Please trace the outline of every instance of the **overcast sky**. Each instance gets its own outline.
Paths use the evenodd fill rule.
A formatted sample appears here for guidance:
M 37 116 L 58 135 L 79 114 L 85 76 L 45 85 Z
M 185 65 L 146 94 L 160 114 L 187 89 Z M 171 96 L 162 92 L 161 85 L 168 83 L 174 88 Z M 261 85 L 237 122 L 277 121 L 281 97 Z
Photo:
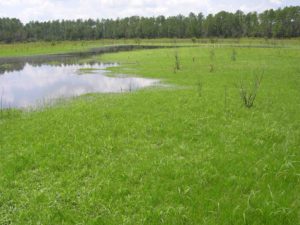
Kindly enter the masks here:
M 262 11 L 266 9 L 295 5 L 300 5 L 300 0 L 0 0 L 0 17 L 13 17 L 21 19 L 24 23 L 33 20 L 37 20 L 41 21 L 59 19 L 75 19 L 80 18 L 84 19 L 89 18 L 113 18 L 137 15 L 142 16 L 154 16 L 163 15 L 168 16 L 181 14 L 186 15 L 190 12 L 198 13 L 201 12 L 205 14 L 218 12 L 222 10 L 229 11 L 235 11 L 239 9 L 245 12 L 254 11 Z

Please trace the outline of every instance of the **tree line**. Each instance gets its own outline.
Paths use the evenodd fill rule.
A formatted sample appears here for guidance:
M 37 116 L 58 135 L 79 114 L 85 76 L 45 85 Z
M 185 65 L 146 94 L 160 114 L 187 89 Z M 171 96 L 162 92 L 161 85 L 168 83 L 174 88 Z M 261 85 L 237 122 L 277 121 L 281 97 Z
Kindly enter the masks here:
M 106 38 L 118 39 L 125 38 L 194 38 L 209 37 L 232 38 L 249 37 L 282 38 L 300 37 L 300 6 L 292 6 L 275 10 L 271 9 L 260 13 L 255 12 L 245 13 L 239 10 L 234 13 L 223 11 L 205 16 L 201 13 L 197 14 L 191 13 L 187 16 L 180 15 L 167 17 L 163 16 L 153 17 L 143 17 L 135 16 L 118 19 L 109 19 L 95 20 L 91 19 L 85 20 L 59 20 L 44 22 L 32 21 L 24 25 L 19 19 L 13 18 L 0 18 L 0 42 L 4 42 L 9 43 L 13 42 L 34 41 L 51 41 L 74 40 L 90 40 Z

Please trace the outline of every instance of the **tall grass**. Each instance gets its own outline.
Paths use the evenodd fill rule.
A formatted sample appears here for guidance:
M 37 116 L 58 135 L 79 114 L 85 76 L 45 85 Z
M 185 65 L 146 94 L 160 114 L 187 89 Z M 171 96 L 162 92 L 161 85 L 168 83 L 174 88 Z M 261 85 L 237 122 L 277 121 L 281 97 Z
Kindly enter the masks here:
M 262 71 L 260 75 L 255 75 L 252 81 L 247 84 L 245 84 L 245 81 L 241 79 L 238 86 L 240 92 L 240 96 L 243 102 L 245 107 L 250 108 L 253 106 L 256 99 L 259 88 L 260 88 L 263 77 L 263 72 Z
M 176 51 L 174 57 L 175 57 L 174 70 L 175 72 L 181 69 L 181 66 L 179 56 L 178 51 Z

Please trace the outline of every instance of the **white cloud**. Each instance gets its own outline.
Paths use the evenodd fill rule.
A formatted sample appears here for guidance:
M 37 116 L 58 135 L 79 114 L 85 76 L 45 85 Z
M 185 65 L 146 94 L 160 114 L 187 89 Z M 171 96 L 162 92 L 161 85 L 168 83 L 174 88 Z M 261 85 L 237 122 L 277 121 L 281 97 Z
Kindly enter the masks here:
M 198 13 L 201 12 L 205 14 L 211 13 L 215 13 L 222 10 L 233 11 L 240 9 L 247 12 L 250 11 L 261 11 L 270 8 L 282 7 L 286 5 L 300 5 L 300 0 L 254 0 L 250 1 L 246 0 L 0 0 L 0 16 L 20 18 L 23 22 L 27 22 L 31 20 L 43 20 L 89 18 L 115 18 L 135 15 L 144 16 L 154 16 L 163 15 L 167 16 L 181 14 L 187 15 L 190 12 Z
M 280 0 L 268 0 L 271 2 L 269 3 L 279 4 L 279 5 L 284 1 Z

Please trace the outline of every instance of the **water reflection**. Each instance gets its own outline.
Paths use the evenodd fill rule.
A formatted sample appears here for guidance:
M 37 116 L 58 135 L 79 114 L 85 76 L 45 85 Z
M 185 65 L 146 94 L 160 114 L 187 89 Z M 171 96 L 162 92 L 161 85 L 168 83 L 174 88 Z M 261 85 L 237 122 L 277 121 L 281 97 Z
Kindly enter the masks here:
M 20 71 L 24 69 L 25 65 L 29 64 L 30 65 L 35 67 L 39 67 L 45 65 L 63 66 L 70 65 L 82 65 L 87 64 L 92 66 L 95 65 L 100 64 L 97 62 L 89 61 L 85 63 L 80 63 L 80 57 L 60 56 L 59 61 L 58 61 L 57 57 L 53 59 L 56 59 L 54 60 L 48 60 L 42 59 L 40 60 L 35 58 L 30 60 L 29 58 L 24 58 L 24 60 L 17 61 L 13 62 L 1 63 L 1 60 L 0 63 L 0 75 L 4 74 L 5 72 L 9 72 Z
M 34 107 L 42 103 L 47 103 L 56 99 L 72 97 L 82 95 L 88 93 L 93 93 L 97 92 L 106 93 L 131 91 L 140 88 L 148 87 L 157 83 L 158 80 L 129 77 L 124 76 L 112 77 L 106 76 L 107 71 L 104 70 L 108 67 L 117 66 L 117 64 L 112 64 L 90 63 L 80 64 L 73 62 L 65 63 L 67 62 L 59 63 L 54 64 L 32 63 L 18 63 L 17 65 L 9 67 L 9 64 L 5 65 L 5 68 L 0 76 L 0 103 L 2 108 L 14 107 L 15 108 Z

